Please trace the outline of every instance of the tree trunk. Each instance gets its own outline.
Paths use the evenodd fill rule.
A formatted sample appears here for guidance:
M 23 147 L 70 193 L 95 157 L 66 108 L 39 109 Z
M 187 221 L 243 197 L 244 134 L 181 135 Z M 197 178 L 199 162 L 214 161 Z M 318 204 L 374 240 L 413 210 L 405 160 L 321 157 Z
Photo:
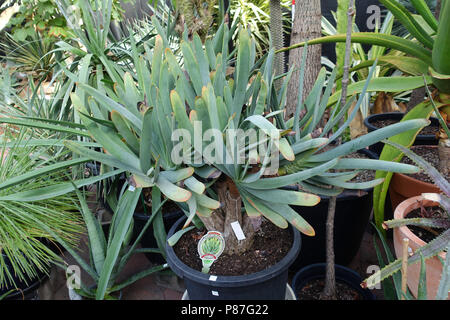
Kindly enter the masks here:
M 297 0 L 295 6 L 295 16 L 291 36 L 291 45 L 307 40 L 320 37 L 321 35 L 321 4 L 320 0 Z M 303 101 L 305 100 L 316 80 L 321 67 L 321 44 L 308 47 L 308 51 L 303 90 Z M 299 69 L 294 72 L 288 85 L 287 98 L 287 112 L 286 117 L 291 117 L 295 112 L 297 104 L 299 92 Z M 297 70 L 300 66 L 304 48 L 298 48 L 290 51 L 289 56 L 289 67 Z
M 330 198 L 329 203 L 327 216 L 326 227 L 326 273 L 325 286 L 323 291 L 321 294 L 321 300 L 336 300 L 336 291 L 335 268 L 334 239 L 334 221 L 336 206 L 337 199 L 335 196 Z
M 270 12 L 270 32 L 273 46 L 275 50 L 281 49 L 284 45 L 283 23 L 282 16 L 282 10 L 280 0 L 269 0 Z M 283 73 L 284 73 L 284 58 L 285 52 L 276 55 L 274 59 L 274 63 L 275 77 Z M 281 89 L 280 88 L 282 84 L 282 79 L 280 79 L 274 83 L 277 89 Z
M 221 207 L 213 212 L 210 217 L 199 216 L 208 231 L 217 231 L 221 232 L 225 240 L 225 245 L 224 254 L 241 254 L 247 251 L 253 243 L 255 234 L 258 228 L 258 224 L 252 223 L 251 219 L 246 213 L 242 213 L 242 203 L 240 195 L 232 179 L 226 178 L 226 180 L 218 184 L 218 196 Z M 231 224 L 238 221 L 246 238 L 239 241 L 233 229 Z

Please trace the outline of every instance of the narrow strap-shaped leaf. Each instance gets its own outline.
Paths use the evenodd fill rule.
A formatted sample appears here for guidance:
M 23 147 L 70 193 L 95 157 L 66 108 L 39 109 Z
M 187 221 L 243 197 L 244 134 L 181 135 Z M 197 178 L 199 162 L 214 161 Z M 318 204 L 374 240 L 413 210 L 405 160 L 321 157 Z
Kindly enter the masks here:
M 351 37 L 352 43 L 357 43 L 381 46 L 397 50 L 409 54 L 422 60 L 429 65 L 432 66 L 431 54 L 430 50 L 412 41 L 404 39 L 400 37 L 391 35 L 366 32 L 356 32 L 358 33 L 353 33 Z M 308 40 L 308 45 L 328 43 L 346 42 L 346 34 L 338 34 L 340 35 L 327 36 L 311 40 Z M 276 52 L 278 53 L 305 46 L 305 41 L 279 50 Z
M 164 258 L 166 258 L 165 245 L 166 238 L 167 236 L 164 224 L 162 208 L 160 207 L 161 199 L 161 191 L 156 187 L 152 187 L 152 216 L 154 216 L 153 225 L 153 230 L 157 245 L 160 250 Z
M 148 109 L 145 113 L 143 119 L 143 124 L 141 132 L 139 147 L 140 146 L 139 154 L 140 164 L 141 171 L 145 173 L 151 168 L 152 161 L 151 158 L 152 150 L 153 132 L 155 129 L 152 125 L 152 109 Z
M 101 226 L 99 221 L 92 213 L 88 206 L 84 197 L 72 181 L 72 186 L 76 193 L 80 202 L 81 208 L 81 212 L 85 224 L 87 229 L 89 243 L 90 253 L 93 260 L 93 264 L 98 274 L 101 274 L 105 260 L 106 256 L 106 240 Z
M 372 188 L 377 185 L 378 185 L 384 181 L 384 179 L 375 179 L 370 181 L 362 182 L 347 182 L 340 180 L 342 179 L 334 178 L 329 178 L 317 176 L 318 177 L 314 177 L 315 180 L 326 185 L 331 185 L 342 188 L 349 189 L 355 189 L 360 190 Z
M 308 161 L 317 162 L 327 161 L 334 158 L 346 155 L 366 147 L 387 138 L 404 132 L 421 128 L 427 126 L 430 122 L 425 119 L 417 119 L 405 121 L 388 126 L 372 132 L 357 138 L 328 151 L 312 156 Z
M 118 131 L 125 140 L 132 150 L 136 153 L 138 153 L 140 148 L 138 139 L 137 138 L 124 119 L 118 112 L 114 111 L 111 114 L 111 119 L 115 125 Z
M 427 227 L 431 228 L 450 229 L 450 219 L 430 218 L 406 218 L 404 219 L 397 219 L 385 221 L 383 224 L 384 227 L 389 228 L 396 228 L 402 226 L 410 226 L 408 225 Z
M 423 0 L 411 0 L 411 2 L 417 11 L 424 19 L 427 23 L 434 31 L 438 31 L 438 22 L 425 1 Z
M 173 234 L 167 241 L 169 245 L 169 246 L 173 247 L 179 240 L 184 234 L 195 228 L 195 226 L 191 226 L 184 229 L 182 229 Z
M 61 125 L 58 125 L 49 123 L 45 123 L 41 121 L 35 121 L 24 119 L 20 119 L 8 118 L 0 117 L 0 123 L 6 123 L 16 125 L 29 127 L 34 128 L 44 129 L 52 131 L 61 132 L 71 134 L 78 136 L 90 137 L 90 134 L 86 131 L 77 130 L 77 129 Z
M 417 300 L 427 300 L 427 289 L 426 270 L 426 264 L 423 255 L 421 255 L 420 258 L 421 263 L 419 277 Z
M 436 296 L 436 300 L 446 300 L 448 299 L 448 295 L 450 291 L 450 244 L 448 244 L 446 250 L 446 258 L 443 266 L 441 278 L 439 284 L 438 291 Z
M 250 61 L 250 38 L 247 30 L 243 29 L 239 33 L 239 38 L 238 55 L 236 65 L 236 74 L 234 95 L 233 104 L 233 108 L 231 114 L 234 118 L 235 125 L 239 123 L 243 106 L 245 102 L 245 96 L 249 78 L 250 74 L 250 69 L 252 66 L 252 61 Z
M 40 201 L 56 197 L 62 195 L 66 194 L 74 189 L 71 182 L 62 183 L 46 187 L 15 193 L 13 194 L 0 196 L 0 201 L 22 201 L 27 202 Z M 77 188 L 93 184 L 97 182 L 120 174 L 125 171 L 119 169 L 97 176 L 92 177 L 90 178 L 77 180 L 73 182 Z
M 244 186 L 255 189 L 261 190 L 275 189 L 283 187 L 294 184 L 320 174 L 334 167 L 338 163 L 339 159 L 333 159 L 321 165 L 292 174 L 279 177 L 271 178 L 261 179 L 255 182 L 249 183 L 242 183 Z
M 86 162 L 92 160 L 98 161 L 112 167 L 119 168 L 139 175 L 143 174 L 141 170 L 128 164 L 123 162 L 112 156 L 101 152 L 94 151 L 88 148 L 83 147 L 74 141 L 65 141 L 64 143 L 67 148 L 80 155 L 88 157 L 89 160 L 83 161 Z
M 380 0 L 380 2 L 394 14 L 394 15 L 411 34 L 413 36 L 425 46 L 430 49 L 433 49 L 434 40 L 431 37 L 416 21 L 409 11 L 401 4 L 399 2 L 390 0 Z
M 248 192 L 263 200 L 271 199 L 272 202 L 278 203 L 295 205 L 302 206 L 313 206 L 317 205 L 320 201 L 320 197 L 316 195 L 302 192 L 276 189 L 274 190 L 258 190 L 247 188 L 246 189 Z
M 434 256 L 438 254 L 448 247 L 448 243 L 450 242 L 450 230 L 447 230 L 439 236 L 430 242 L 416 250 L 414 254 L 408 258 L 408 264 L 412 264 L 420 261 L 421 254 L 425 259 L 427 259 Z M 370 287 L 376 285 L 380 281 L 390 276 L 401 269 L 402 261 L 401 259 L 397 259 L 379 271 L 375 273 L 364 281 L 364 284 Z
M 388 161 L 371 159 L 362 159 L 343 158 L 339 162 L 335 167 L 335 169 L 353 169 L 376 170 L 382 170 L 401 173 L 410 174 L 419 172 L 420 170 L 419 168 L 412 165 L 405 164 Z
M 129 228 L 131 222 L 133 218 L 133 215 L 136 205 L 141 193 L 141 189 L 136 189 L 133 191 L 127 190 L 119 201 L 118 208 L 123 208 L 123 212 L 116 212 L 115 216 L 120 214 L 121 218 L 116 225 L 111 226 L 114 230 L 113 237 L 107 252 L 103 267 L 101 271 L 98 283 L 96 295 L 96 300 L 101 300 L 104 298 L 112 273 L 117 261 L 124 240 Z
M 0 183 L 0 190 L 5 189 L 11 186 L 45 175 L 50 174 L 50 173 L 74 166 L 90 161 L 91 159 L 87 157 L 82 157 L 77 159 L 69 160 L 45 166 L 26 173 L 21 175 L 15 176 L 7 180 Z

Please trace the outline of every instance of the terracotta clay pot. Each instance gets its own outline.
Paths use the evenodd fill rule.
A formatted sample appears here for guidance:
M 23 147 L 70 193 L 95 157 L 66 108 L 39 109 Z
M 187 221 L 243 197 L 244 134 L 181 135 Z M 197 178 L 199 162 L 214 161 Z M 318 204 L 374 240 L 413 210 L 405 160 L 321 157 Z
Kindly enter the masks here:
M 427 292 L 427 297 L 431 300 L 435 299 L 442 273 L 443 266 L 438 257 L 436 256 L 425 260 L 426 266 Z M 402 257 L 402 240 L 405 238 L 409 239 L 409 246 L 413 252 L 427 243 L 418 237 L 406 226 L 402 226 L 394 229 L 393 236 L 395 252 L 398 259 Z M 440 204 L 439 203 L 424 199 L 422 196 L 416 196 L 408 199 L 399 204 L 394 212 L 394 219 L 403 219 L 410 212 L 415 209 L 419 208 L 421 204 L 425 207 L 436 206 Z M 407 281 L 408 287 L 413 295 L 417 297 L 420 268 L 420 262 L 408 265 L 407 276 Z M 446 253 L 442 252 L 438 255 L 445 261 Z M 449 293 L 448 299 L 450 299 L 450 295 Z
M 404 174 L 394 173 L 391 180 L 389 188 L 389 193 L 393 210 L 402 202 L 409 198 L 421 195 L 423 193 L 441 193 L 441 190 L 435 185 L 430 183 L 424 182 Z M 435 148 L 438 146 L 428 146 L 431 148 Z

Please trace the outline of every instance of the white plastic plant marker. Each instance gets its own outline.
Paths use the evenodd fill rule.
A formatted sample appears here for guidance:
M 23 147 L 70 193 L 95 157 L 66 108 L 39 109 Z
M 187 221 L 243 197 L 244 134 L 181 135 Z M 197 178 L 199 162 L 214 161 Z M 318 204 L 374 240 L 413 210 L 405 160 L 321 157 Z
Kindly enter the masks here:
M 217 276 L 213 275 L 212 274 L 209 278 L 209 281 L 213 281 L 213 282 L 217 280 Z
M 239 222 L 240 221 L 235 221 L 231 223 L 231 226 L 235 234 L 236 238 L 240 241 L 245 239 L 246 238 L 244 233 Z
M 199 255 L 203 265 L 202 272 L 204 273 L 208 273 L 212 264 L 213 264 L 222 253 L 224 249 L 225 245 L 225 241 L 223 236 L 220 232 L 216 231 L 210 231 L 202 237 L 199 242 L 197 247 Z

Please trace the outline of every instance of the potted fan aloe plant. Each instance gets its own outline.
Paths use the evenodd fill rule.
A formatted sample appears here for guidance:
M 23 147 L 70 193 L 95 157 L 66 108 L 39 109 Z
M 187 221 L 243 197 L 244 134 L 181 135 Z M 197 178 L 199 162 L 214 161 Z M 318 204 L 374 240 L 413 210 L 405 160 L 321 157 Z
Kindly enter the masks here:
M 419 119 L 397 124 L 348 142 L 328 151 L 317 152 L 341 135 L 351 118 L 330 138 L 323 137 L 345 115 L 344 111 L 336 115 L 321 137 L 312 137 L 327 106 L 326 100 L 313 108 L 308 109 L 304 118 L 299 118 L 302 105 L 298 107 L 296 116 L 286 121 L 283 114 L 287 84 L 292 70 L 286 76 L 279 91 L 275 90 L 273 71 L 274 49 L 262 60 L 255 62 L 255 47 L 247 30 L 240 30 L 235 52 L 229 52 L 230 30 L 223 23 L 215 35 L 204 42 L 195 34 L 190 41 L 186 35 L 181 44 L 181 56 L 175 56 L 169 47 L 165 33 L 160 29 L 153 48 L 147 47 L 145 54 L 139 54 L 131 41 L 136 74 L 127 73 L 113 86 L 100 82 L 98 89 L 80 82 L 71 99 L 82 121 L 80 129 L 84 134 L 88 133 L 105 152 L 93 150 L 73 141 L 67 141 L 65 145 L 75 152 L 126 172 L 129 185 L 137 192 L 150 187 L 153 216 L 149 221 L 158 222 L 162 197 L 177 202 L 187 216 L 172 226 L 165 248 L 166 237 L 162 228 L 156 228 L 163 241 L 161 249 L 166 251 L 169 266 L 186 282 L 190 299 L 206 298 L 227 299 L 253 298 L 284 299 L 288 268 L 300 251 L 300 232 L 312 237 L 315 231 L 290 205 L 313 206 L 321 200 L 318 194 L 332 190 L 336 192 L 355 176 L 356 172 L 330 172 L 330 170 L 386 169 L 398 172 L 414 172 L 417 168 L 409 165 L 363 159 L 341 159 L 341 157 L 396 134 L 426 126 L 427 120 Z M 217 260 L 209 269 L 211 274 L 203 273 L 201 259 L 197 252 L 191 253 L 194 265 L 189 266 L 180 260 L 188 256 L 188 252 L 176 254 L 178 246 L 184 241 L 191 239 L 194 247 L 206 231 L 218 232 L 225 241 L 220 261 L 232 261 L 229 256 L 259 255 L 258 263 L 272 255 L 268 252 L 282 251 L 278 261 L 274 261 L 264 270 L 248 271 L 238 270 L 237 274 L 228 276 L 216 274 Z M 263 232 L 261 227 L 273 232 L 273 240 L 287 239 L 283 246 L 271 244 L 262 249 L 251 249 Z M 353 189 L 362 189 L 379 184 L 381 179 L 352 185 Z M 284 188 L 302 182 L 303 191 L 284 190 Z M 319 100 L 325 78 L 310 99 Z M 328 91 L 332 88 L 333 79 L 329 80 Z M 59 130 L 67 125 L 60 123 Z
M 388 142 L 410 158 L 430 176 L 444 194 L 432 193 L 425 193 L 420 196 L 416 196 L 403 201 L 396 209 L 394 213 L 394 219 L 383 223 L 384 228 L 394 228 L 394 245 L 397 258 L 382 269 L 365 280 L 361 285 L 365 287 L 374 285 L 402 269 L 403 241 L 407 239 L 409 247 L 406 260 L 408 265 L 406 271 L 407 284 L 414 297 L 421 299 L 437 299 L 442 300 L 449 299 L 450 283 L 449 279 L 450 273 L 450 260 L 448 252 L 450 248 L 450 184 L 442 174 L 422 158 L 410 150 L 396 143 Z
M 408 77 L 381 77 L 373 80 L 367 89 L 371 91 L 399 92 L 433 85 L 436 89 L 432 94 L 428 94 L 428 99 L 416 106 L 403 117 L 402 121 L 420 118 L 428 118 L 434 113 L 440 112 L 447 119 L 450 112 L 449 103 L 450 86 L 449 77 L 450 71 L 449 54 L 450 16 L 450 1 L 443 1 L 439 19 L 435 18 L 424 0 L 410 0 L 419 15 L 414 17 L 400 2 L 389 0 L 379 0 L 410 33 L 413 39 L 407 39 L 393 35 L 370 33 L 353 33 L 351 38 L 353 43 L 360 43 L 380 46 L 407 53 L 407 58 L 400 61 L 391 60 L 388 53 L 377 60 L 392 65 L 403 72 Z M 385 199 L 393 173 L 385 171 L 378 171 L 375 178 L 385 178 L 383 184 L 374 188 L 374 214 L 377 225 L 380 229 L 384 216 Z M 394 142 L 409 147 L 414 141 L 420 130 L 412 130 L 389 139 Z M 383 150 L 380 156 L 380 160 L 401 161 L 401 151 L 388 145 Z M 346 34 L 322 37 L 308 41 L 308 45 L 325 43 L 346 42 Z M 445 132 L 441 132 L 439 144 L 440 152 L 448 157 L 450 142 Z M 361 92 L 364 83 L 358 83 L 350 84 L 348 93 Z M 350 70 L 357 71 L 371 66 L 374 61 L 364 61 Z M 304 43 L 300 43 L 278 51 L 281 52 L 306 45 Z M 336 102 L 339 98 L 340 93 L 338 92 L 330 98 L 330 103 Z M 445 123 L 440 123 L 442 128 L 446 127 Z M 442 170 L 448 170 L 444 164 Z

